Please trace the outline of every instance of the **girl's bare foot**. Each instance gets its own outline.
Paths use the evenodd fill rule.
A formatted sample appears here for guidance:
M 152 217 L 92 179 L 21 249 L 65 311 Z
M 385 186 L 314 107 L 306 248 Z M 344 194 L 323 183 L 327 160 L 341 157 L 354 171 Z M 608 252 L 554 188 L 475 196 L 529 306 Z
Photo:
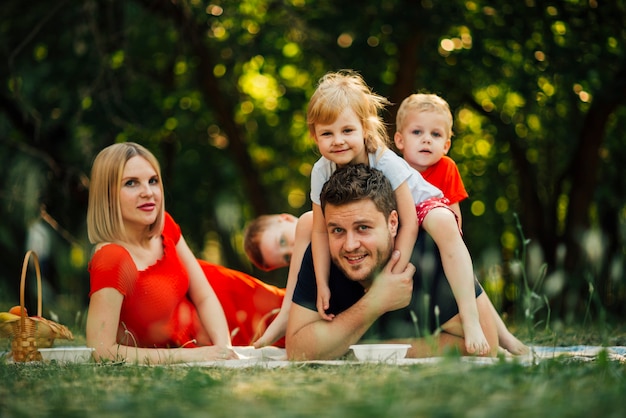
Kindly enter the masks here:
M 509 332 L 499 334 L 499 343 L 501 347 L 505 349 L 513 355 L 518 356 L 525 355 L 530 353 L 530 348 L 523 343 L 519 340 L 512 334 Z

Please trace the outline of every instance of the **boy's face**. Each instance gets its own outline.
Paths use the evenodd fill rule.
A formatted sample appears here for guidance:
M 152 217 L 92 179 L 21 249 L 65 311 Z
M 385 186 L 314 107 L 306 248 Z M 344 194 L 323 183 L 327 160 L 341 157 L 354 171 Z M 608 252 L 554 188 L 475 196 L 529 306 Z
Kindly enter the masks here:
M 406 116 L 404 126 L 401 131 L 396 132 L 394 136 L 394 140 L 397 147 L 403 154 L 404 159 L 417 171 L 422 172 L 440 160 L 449 150 L 451 143 L 447 121 L 444 115 L 437 112 L 425 111 L 411 111 Z
M 288 214 L 282 214 L 277 216 L 277 220 L 262 233 L 259 246 L 265 265 L 267 271 L 289 266 L 294 246 L 296 225 L 298 220 L 295 216 Z

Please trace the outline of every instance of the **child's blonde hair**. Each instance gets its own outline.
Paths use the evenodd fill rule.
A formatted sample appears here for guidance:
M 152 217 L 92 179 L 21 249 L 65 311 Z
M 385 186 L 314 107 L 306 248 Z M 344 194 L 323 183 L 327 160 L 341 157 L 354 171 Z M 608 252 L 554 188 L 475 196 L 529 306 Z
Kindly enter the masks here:
M 435 112 L 441 114 L 446 118 L 448 138 L 451 138 L 453 134 L 452 130 L 453 122 L 452 114 L 448 102 L 436 94 L 417 93 L 409 96 L 403 100 L 398 110 L 396 118 L 396 131 L 401 131 L 404 127 L 405 120 L 408 113 L 412 111 L 423 112 Z
M 339 70 L 341 71 L 328 73 L 320 79 L 316 90 L 310 99 L 307 111 L 307 122 L 310 134 L 315 137 L 315 124 L 332 124 L 346 108 L 352 109 L 362 123 L 365 136 L 365 146 L 368 153 L 374 152 L 380 147 L 386 147 L 388 143 L 388 134 L 384 123 L 379 113 L 390 102 L 385 98 L 374 93 L 359 74 L 350 70 Z

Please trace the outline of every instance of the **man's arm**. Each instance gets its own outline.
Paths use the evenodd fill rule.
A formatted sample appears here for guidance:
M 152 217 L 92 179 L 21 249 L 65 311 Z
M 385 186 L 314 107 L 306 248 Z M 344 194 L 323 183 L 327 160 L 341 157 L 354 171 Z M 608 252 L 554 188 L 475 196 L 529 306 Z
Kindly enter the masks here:
M 410 263 L 402 273 L 392 274 L 391 270 L 399 260 L 400 256 L 399 252 L 394 251 L 391 259 L 364 296 L 348 309 L 340 313 L 331 321 L 324 321 L 317 312 L 294 303 L 290 312 L 286 335 L 286 347 L 288 358 L 292 360 L 335 359 L 343 355 L 349 350 L 349 346 L 358 342 L 371 325 L 384 313 L 408 306 L 412 296 L 413 276 L 416 268 Z

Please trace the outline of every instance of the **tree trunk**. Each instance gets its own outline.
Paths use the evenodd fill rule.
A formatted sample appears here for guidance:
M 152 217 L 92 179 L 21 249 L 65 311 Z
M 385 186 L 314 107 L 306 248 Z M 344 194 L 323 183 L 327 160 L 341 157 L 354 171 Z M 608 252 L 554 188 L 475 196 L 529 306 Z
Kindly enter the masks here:
M 219 89 L 220 84 L 212 71 L 215 66 L 209 46 L 203 41 L 206 37 L 206 28 L 201 26 L 185 12 L 184 6 L 179 3 L 166 0 L 138 0 L 145 8 L 174 21 L 182 33 L 181 42 L 184 47 L 188 47 L 198 59 L 197 75 L 206 103 L 214 110 L 218 123 L 228 139 L 228 149 L 241 173 L 248 197 L 254 210 L 259 214 L 268 213 L 269 209 L 265 197 L 266 193 L 263 186 L 258 180 L 261 176 L 257 171 L 247 150 L 245 138 L 240 126 L 236 124 L 233 111 L 234 105 L 228 98 L 233 95 Z

